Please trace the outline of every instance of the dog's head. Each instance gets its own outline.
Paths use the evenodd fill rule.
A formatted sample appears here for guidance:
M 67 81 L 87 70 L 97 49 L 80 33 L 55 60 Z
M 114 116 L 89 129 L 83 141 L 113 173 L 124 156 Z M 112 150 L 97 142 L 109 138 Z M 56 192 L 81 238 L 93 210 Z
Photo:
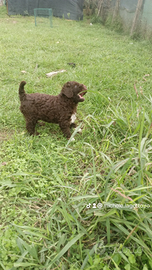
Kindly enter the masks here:
M 72 99 L 75 103 L 82 102 L 84 101 L 84 97 L 82 97 L 86 94 L 87 90 L 86 86 L 77 82 L 73 81 L 68 81 L 70 82 L 65 83 L 61 91 L 61 93 L 67 97 L 67 98 Z

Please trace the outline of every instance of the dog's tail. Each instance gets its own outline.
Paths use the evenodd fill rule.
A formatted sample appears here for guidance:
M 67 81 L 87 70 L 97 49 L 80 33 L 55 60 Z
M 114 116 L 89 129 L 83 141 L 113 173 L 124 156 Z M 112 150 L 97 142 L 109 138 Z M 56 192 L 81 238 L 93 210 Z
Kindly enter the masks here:
M 25 81 L 21 81 L 19 88 L 19 97 L 21 102 L 24 98 L 25 99 L 26 94 L 24 89 L 24 85 L 27 83 Z

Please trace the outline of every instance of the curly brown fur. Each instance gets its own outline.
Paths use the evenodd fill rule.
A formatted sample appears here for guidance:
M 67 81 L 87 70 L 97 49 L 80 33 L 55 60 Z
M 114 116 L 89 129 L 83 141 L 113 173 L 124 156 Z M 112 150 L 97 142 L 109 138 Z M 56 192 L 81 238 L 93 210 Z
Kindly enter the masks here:
M 86 86 L 77 82 L 72 81 L 65 83 L 59 95 L 55 96 L 51 95 L 37 93 L 27 94 L 25 93 L 24 86 L 26 83 L 25 81 L 21 81 L 19 88 L 19 96 L 21 103 L 20 110 L 24 116 L 26 121 L 26 128 L 30 135 L 38 135 L 35 131 L 35 127 L 38 121 L 41 120 L 50 123 L 55 123 L 59 125 L 64 135 L 69 139 L 71 135 L 70 128 L 74 123 L 71 124 L 71 116 L 76 112 L 78 103 L 84 101 L 83 96 L 86 94 L 87 90 Z

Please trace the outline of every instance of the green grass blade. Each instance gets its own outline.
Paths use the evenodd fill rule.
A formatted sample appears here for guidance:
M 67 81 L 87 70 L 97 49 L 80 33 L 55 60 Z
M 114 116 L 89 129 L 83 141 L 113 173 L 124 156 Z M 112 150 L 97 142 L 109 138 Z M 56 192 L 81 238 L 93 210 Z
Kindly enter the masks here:
M 50 267 L 52 267 L 54 263 L 55 263 L 69 250 L 71 246 L 73 246 L 75 243 L 76 242 L 85 234 L 83 233 L 79 233 L 79 234 L 66 244 L 66 245 L 55 257 L 48 266 L 46 270 L 50 270 Z

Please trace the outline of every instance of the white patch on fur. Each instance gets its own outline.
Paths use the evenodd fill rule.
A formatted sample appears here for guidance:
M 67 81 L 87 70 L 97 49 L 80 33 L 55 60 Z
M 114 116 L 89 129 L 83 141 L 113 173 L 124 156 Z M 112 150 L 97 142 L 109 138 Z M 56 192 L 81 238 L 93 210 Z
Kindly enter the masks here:
M 74 123 L 76 119 L 76 113 L 74 113 L 73 115 L 72 113 L 71 120 L 70 124 Z

